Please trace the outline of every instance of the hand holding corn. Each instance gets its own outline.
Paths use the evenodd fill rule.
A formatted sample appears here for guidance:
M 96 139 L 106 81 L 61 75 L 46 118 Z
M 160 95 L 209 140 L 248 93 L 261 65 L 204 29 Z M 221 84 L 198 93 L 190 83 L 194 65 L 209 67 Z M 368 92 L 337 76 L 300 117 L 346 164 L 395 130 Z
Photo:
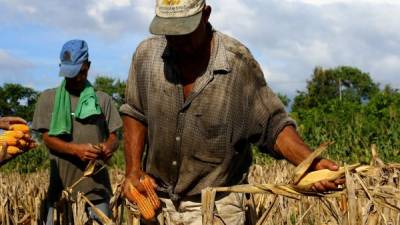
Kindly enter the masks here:
M 9 131 L 4 131 L 0 136 L 0 145 L 3 146 L 7 146 L 6 150 L 7 154 L 13 156 L 24 152 L 36 147 L 36 143 L 35 142 L 31 137 L 29 133 L 29 128 L 27 125 L 23 124 L 13 124 L 8 127 Z
M 75 156 L 77 156 L 80 160 L 84 161 L 88 161 L 98 159 L 101 155 L 101 149 L 100 149 L 94 145 L 90 144 L 76 144 L 72 150 L 73 150 Z
M 19 117 L 14 117 L 11 116 L 7 117 L 1 117 L 0 120 L 0 129 L 8 130 L 10 129 L 10 125 L 15 124 L 25 124 L 26 126 L 27 122 L 25 120 Z
M 131 202 L 136 204 L 142 216 L 146 220 L 150 220 L 154 218 L 156 210 L 160 207 L 160 201 L 155 191 L 156 186 L 154 180 L 143 172 L 141 172 L 139 177 L 135 175 L 126 178 L 124 182 L 123 187 L 124 196 Z
M 324 176 L 325 179 L 316 183 L 313 183 L 311 189 L 315 191 L 322 192 L 324 192 L 332 190 L 336 190 L 338 189 L 338 185 L 344 184 L 345 180 L 335 176 L 331 177 L 328 176 L 330 174 L 334 174 L 340 169 L 338 165 L 332 161 L 327 159 L 322 159 L 318 161 L 317 162 L 313 168 L 314 168 L 315 172 L 321 171 L 320 172 L 324 171 L 326 175 L 326 176 Z

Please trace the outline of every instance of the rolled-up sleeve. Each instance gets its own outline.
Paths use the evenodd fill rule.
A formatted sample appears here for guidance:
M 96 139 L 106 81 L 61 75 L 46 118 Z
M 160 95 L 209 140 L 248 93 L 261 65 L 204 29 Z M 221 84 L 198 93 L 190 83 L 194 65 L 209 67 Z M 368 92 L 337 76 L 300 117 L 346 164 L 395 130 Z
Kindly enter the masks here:
M 249 135 L 253 143 L 258 146 L 261 151 L 270 154 L 276 158 L 282 158 L 281 154 L 276 151 L 274 147 L 278 136 L 283 129 L 287 126 L 292 126 L 296 127 L 296 123 L 288 114 L 285 110 L 285 108 L 281 101 L 273 92 L 267 84 L 261 71 L 258 66 L 256 66 L 254 72 L 255 73 L 254 88 L 250 101 L 251 102 L 249 111 L 250 113 Z
M 144 111 L 142 99 L 140 88 L 141 90 L 138 74 L 139 76 L 138 69 L 137 61 L 136 56 L 137 56 L 136 52 L 132 58 L 132 62 L 130 67 L 128 79 L 125 91 L 125 103 L 120 108 L 120 113 L 134 118 L 142 123 L 147 124 L 147 119 Z

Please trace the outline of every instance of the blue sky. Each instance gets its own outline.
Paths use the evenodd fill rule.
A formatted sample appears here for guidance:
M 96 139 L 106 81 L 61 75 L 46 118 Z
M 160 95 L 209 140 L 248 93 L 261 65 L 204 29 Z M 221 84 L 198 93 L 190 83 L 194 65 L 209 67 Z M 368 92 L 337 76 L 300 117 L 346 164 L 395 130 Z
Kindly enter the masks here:
M 208 0 L 213 9 L 211 21 L 215 28 L 236 38 L 248 46 L 252 53 L 262 66 L 267 81 L 274 91 L 294 96 L 297 90 L 303 90 L 315 66 L 334 67 L 341 65 L 351 65 L 371 74 L 374 80 L 383 84 L 390 84 L 396 88 L 400 88 L 400 81 L 398 77 L 400 65 L 400 3 L 395 0 L 305 0 Z M 154 14 L 154 1 L 144 0 L 13 0 L 0 0 L 0 85 L 7 82 L 19 83 L 40 90 L 56 86 L 60 81 L 58 74 L 59 52 L 62 44 L 68 40 L 76 38 L 84 39 L 88 42 L 92 64 L 90 75 L 92 79 L 99 74 L 126 80 L 131 57 L 138 43 L 149 35 L 148 26 Z

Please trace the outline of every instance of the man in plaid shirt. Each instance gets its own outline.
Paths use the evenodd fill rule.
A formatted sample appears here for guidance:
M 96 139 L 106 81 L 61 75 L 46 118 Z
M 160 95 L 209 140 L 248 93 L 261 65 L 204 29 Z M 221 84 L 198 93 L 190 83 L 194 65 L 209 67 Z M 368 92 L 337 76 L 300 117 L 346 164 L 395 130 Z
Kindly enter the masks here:
M 201 224 L 201 190 L 207 187 L 228 186 L 244 183 L 252 160 L 250 144 L 258 146 L 261 151 L 271 154 L 277 158 L 285 158 L 296 165 L 303 161 L 311 152 L 310 148 L 304 143 L 296 131 L 296 124 L 287 114 L 282 103 L 267 85 L 260 67 L 246 47 L 236 40 L 213 29 L 208 20 L 212 10 L 203 0 L 157 0 L 156 15 L 150 27 L 150 32 L 156 35 L 142 42 L 138 47 L 132 59 L 126 90 L 126 102 L 119 111 L 123 114 L 126 169 L 124 191 L 128 192 L 127 183 L 134 186 L 143 193 L 144 189 L 139 180 L 145 173 L 154 178 L 154 183 L 161 198 L 162 211 L 158 213 L 155 224 Z M 217 196 L 215 218 L 224 224 L 245 224 L 244 194 L 230 194 Z M 320 159 L 315 165 L 314 169 L 338 169 L 337 164 L 325 159 Z M 316 183 L 313 188 L 319 191 L 335 189 L 340 182 L 326 182 Z M 147 152 L 143 166 L 141 162 L 145 146 Z

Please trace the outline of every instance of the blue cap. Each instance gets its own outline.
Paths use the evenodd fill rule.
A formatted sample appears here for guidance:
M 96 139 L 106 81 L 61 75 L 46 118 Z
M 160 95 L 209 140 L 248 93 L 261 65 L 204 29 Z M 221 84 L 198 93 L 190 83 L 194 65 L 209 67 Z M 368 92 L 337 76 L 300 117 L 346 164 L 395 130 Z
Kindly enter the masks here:
M 79 74 L 83 62 L 87 61 L 89 56 L 88 51 L 88 47 L 87 43 L 83 40 L 70 40 L 63 45 L 60 55 L 60 70 L 59 75 L 64 77 L 71 78 L 72 78 Z

